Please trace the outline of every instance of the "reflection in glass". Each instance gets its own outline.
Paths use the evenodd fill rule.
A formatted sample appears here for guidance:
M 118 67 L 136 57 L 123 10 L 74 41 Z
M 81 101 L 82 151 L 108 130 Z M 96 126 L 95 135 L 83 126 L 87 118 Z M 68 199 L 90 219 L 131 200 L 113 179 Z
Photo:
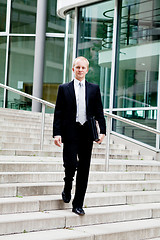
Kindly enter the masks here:
M 154 147 L 156 147 L 156 135 L 152 133 L 148 132 L 133 126 L 127 124 L 117 120 L 113 120 L 113 130 L 116 131 L 116 132 L 126 136 L 139 141 L 145 143 Z M 149 110 L 145 111 L 141 110 L 133 110 L 135 111 L 127 110 L 129 111 L 121 112 L 114 112 L 114 114 L 116 114 L 119 116 L 123 117 L 128 118 L 133 121 L 146 125 L 153 128 L 156 128 L 157 110 Z
M 37 4 L 37 0 L 14 0 L 13 2 L 12 0 L 11 11 L 11 28 L 10 32 L 13 33 L 33 34 L 35 33 L 36 25 L 36 18 Z
M 157 106 L 157 92 L 159 69 L 160 34 L 159 30 L 160 22 L 160 1 L 155 1 L 151 0 L 138 2 L 137 0 L 129 1 L 123 0 L 121 8 L 121 18 L 119 36 L 119 59 L 116 65 L 118 74 L 115 78 L 114 108 L 125 108 L 148 107 Z M 118 121 L 114 121 L 113 130 L 134 138 L 155 147 L 156 145 L 156 135 L 136 129 L 131 126 L 126 126 Z M 121 113 L 122 116 L 138 122 L 155 128 L 157 115 L 154 111 L 136 111 L 128 111 Z M 111 59 L 109 57 L 109 52 L 106 52 L 105 57 L 110 63 Z
M 64 39 L 62 38 L 46 38 L 45 58 L 45 69 L 44 74 L 43 93 L 43 99 L 45 99 L 45 100 L 55 104 L 56 100 L 58 87 L 63 81 L 63 71 L 64 51 Z
M 5 32 L 6 30 L 6 16 L 7 4 L 7 0 L 0 0 L 0 30 L 1 32 Z
M 89 60 L 90 64 L 90 68 L 89 72 L 86 77 L 89 82 L 95 83 L 99 84 L 101 92 L 104 109 L 109 107 L 110 80 L 111 70 L 111 63 L 107 65 L 107 64 L 101 62 L 101 52 L 108 51 L 112 52 L 112 41 L 113 31 L 114 9 L 114 0 L 111 1 L 106 1 L 83 8 L 80 8 L 79 15 L 79 22 L 78 51 L 78 55 L 84 56 Z
M 58 17 L 56 12 L 57 6 L 57 0 L 48 0 L 47 3 L 47 21 L 46 32 L 55 33 L 64 33 L 65 31 L 65 20 L 62 19 Z
M 32 95 L 33 76 L 34 58 L 34 52 L 35 38 L 33 37 L 10 37 L 10 45 L 9 60 L 8 81 L 8 85 L 14 88 Z M 8 92 L 7 100 L 7 104 L 8 108 L 24 109 L 29 110 L 30 110 L 31 106 L 31 102 L 30 100 L 15 94 Z
M 115 96 L 114 107 L 122 108 L 131 107 L 144 107 L 157 106 L 157 86 L 158 82 L 159 62 L 160 38 L 160 33 L 159 29 L 160 23 L 160 1 L 155 1 L 151 0 L 138 2 L 136 0 L 130 1 L 123 0 L 122 10 L 121 8 L 122 16 L 121 21 L 120 42 L 119 65 L 119 75 L 116 83 Z
M 73 52 L 74 36 L 74 25 L 75 11 L 73 10 L 69 12 L 68 13 L 66 17 L 66 29 L 65 50 L 66 54 L 65 58 L 66 68 L 64 72 L 64 76 L 65 82 L 70 82 L 72 79 L 72 70 L 73 56 Z
M 6 54 L 6 44 L 7 38 L 5 37 L 0 37 L 0 83 L 4 84 L 5 82 L 5 70 Z M 0 89 L 0 107 L 4 106 L 3 105 L 4 96 L 3 95 L 4 91 L 1 87 Z

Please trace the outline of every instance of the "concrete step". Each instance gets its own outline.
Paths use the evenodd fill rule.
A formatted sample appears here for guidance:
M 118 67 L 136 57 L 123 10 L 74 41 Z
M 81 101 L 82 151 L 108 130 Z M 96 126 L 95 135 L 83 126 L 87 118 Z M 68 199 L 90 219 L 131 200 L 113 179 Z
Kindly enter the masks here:
M 2 116 L 1 118 L 0 116 L 0 125 L 6 127 L 10 126 L 15 127 L 24 127 L 24 126 L 28 128 L 30 127 L 33 128 L 40 128 L 41 126 L 41 119 L 35 121 L 34 119 L 30 118 L 26 119 L 28 118 L 17 118 L 11 119 L 13 118 L 7 118 Z M 45 127 L 51 129 L 52 129 L 53 122 L 49 121 L 46 121 L 45 123 Z
M 47 157 L 62 158 L 62 151 L 50 151 L 40 150 L 40 144 L 31 144 L 33 145 L 27 144 L 8 144 L 10 143 L 4 144 L 2 142 L 0 152 L 1 155 L 24 156 L 38 156 Z M 92 153 L 92 157 L 95 158 L 101 158 L 105 159 L 105 153 Z M 11 145 L 11 149 L 9 149 L 9 148 Z M 7 148 L 6 148 L 4 147 L 8 147 L 8 150 Z M 32 150 L 27 150 L 30 149 Z M 127 156 L 129 157 L 128 154 Z M 23 146 L 23 150 L 22 148 Z M 135 158 L 136 160 L 136 157 Z
M 59 162 L 57 163 L 62 163 L 62 158 L 58 158 L 54 159 L 51 157 L 47 157 L 31 156 L 13 156 L 9 155 L 5 156 L 4 155 L 0 155 L 0 162 L 6 163 L 13 162 L 13 163 L 15 162 L 19 163 L 24 162 L 28 163 L 27 162 L 31 163 L 36 162 L 38 162 L 36 163 L 41 162 L 55 163 Z
M 158 217 L 157 219 L 139 220 L 130 221 L 113 223 L 103 224 L 94 224 L 96 225 L 77 227 L 60 229 L 48 230 L 26 233 L 3 236 L 0 236 L 0 240 L 41 240 L 45 239 L 50 240 L 98 240 L 134 240 L 145 240 L 145 239 L 149 240 L 153 239 L 154 240 L 160 240 L 160 220 Z
M 12 132 L 10 135 L 8 133 L 6 137 L 5 133 L 4 135 L 0 135 L 0 142 L 4 144 L 4 143 L 10 145 L 8 146 L 12 146 L 12 144 L 14 144 L 18 145 L 18 143 L 25 144 L 39 144 L 40 142 L 40 134 L 34 135 L 30 135 L 29 133 L 26 137 L 26 134 L 22 133 L 21 135 L 21 133 L 17 136 L 13 136 Z M 50 138 L 45 135 L 44 144 L 44 150 L 48 149 L 54 151 L 52 150 L 62 151 L 62 149 L 57 147 L 54 143 L 54 139 L 50 136 Z M 106 149 L 106 145 L 105 144 L 101 145 L 97 144 L 94 144 L 93 147 L 93 151 L 100 152 L 101 152 L 105 153 Z M 110 145 L 110 149 L 115 150 L 121 150 L 125 151 L 125 147 L 124 145 L 116 144 L 111 143 Z M 139 151 L 135 150 L 135 153 L 138 154 L 139 154 Z M 126 151 L 130 151 L 132 150 L 128 150 Z
M 36 118 L 37 118 L 42 114 L 38 112 L 34 112 L 22 110 L 13 109 L 5 108 L 0 108 L 0 112 L 2 116 L 3 113 L 3 115 L 7 115 L 11 116 L 14 115 L 12 116 L 18 115 L 22 115 L 28 117 L 28 116 L 32 116 Z
M 36 183 L 45 182 L 59 182 L 63 181 L 64 176 L 64 172 L 0 172 L 0 183 L 33 183 L 38 182 Z M 95 172 L 91 171 L 90 173 L 89 180 L 92 181 L 129 181 L 134 180 L 132 181 L 155 180 L 160 180 L 160 173 L 138 172 L 110 172 Z
M 47 157 L 46 155 L 45 157 L 41 156 L 23 156 L 5 155 L 1 155 L 0 153 L 0 162 L 21 162 L 57 162 L 62 163 L 63 159 L 61 157 L 59 158 Z M 119 165 L 136 166 L 145 166 L 156 167 L 160 166 L 160 162 L 159 161 L 151 160 L 153 161 L 147 160 L 135 160 L 137 159 L 132 160 L 122 159 L 110 159 L 109 163 L 111 164 L 109 165 L 116 165 L 116 163 L 119 167 Z M 105 163 L 105 159 L 103 158 L 92 158 L 91 161 L 91 163 L 99 163 L 103 164 Z M 55 147 L 58 148 L 59 150 L 59 147 Z
M 4 184 L 0 184 L 0 197 L 14 197 L 18 195 L 19 196 L 28 196 L 49 195 L 56 195 L 62 192 L 63 186 L 63 182 L 45 182 L 41 183 L 18 183 Z M 142 191 L 160 191 L 160 180 L 150 180 L 146 181 L 93 181 L 89 182 L 87 190 L 88 193 L 112 192 L 121 192 Z M 74 185 L 73 188 L 72 192 L 74 192 Z
M 24 123 L 20 121 L 19 122 L 15 121 L 17 122 L 12 121 L 11 123 L 7 122 L 4 123 L 3 121 L 6 121 L 5 119 L 3 120 L 1 118 L 0 125 L 0 129 L 4 128 L 4 129 L 8 130 L 6 129 L 15 128 L 21 128 L 21 129 L 25 128 L 29 129 L 29 128 L 33 130 L 34 131 L 36 129 L 41 129 L 41 123 L 37 122 L 33 122 L 32 120 L 29 124 L 28 120 L 24 120 L 28 122 L 24 122 Z M 52 124 L 45 123 L 44 129 L 47 130 L 48 130 L 52 131 L 53 127 L 52 128 Z
M 160 240 L 160 238 L 153 238 L 151 239 L 151 238 L 147 240 Z
M 62 157 L 62 151 L 47 151 L 43 150 L 43 151 L 36 149 L 40 149 L 40 144 L 33 144 L 32 146 L 28 144 L 24 145 L 23 145 L 25 149 L 18 149 L 18 147 L 21 148 L 21 144 L 17 145 L 17 148 L 14 148 L 14 145 L 5 144 L 5 148 L 6 146 L 12 146 L 13 148 L 13 149 L 4 149 L 4 145 L 2 142 L 1 147 L 0 154 L 3 155 L 28 156 L 33 156 L 52 157 Z M 134 160 L 153 160 L 153 156 L 138 155 L 134 155 L 130 154 L 131 155 L 121 154 L 117 155 L 113 153 L 113 154 L 111 153 L 115 150 L 109 150 L 111 151 L 110 155 L 110 159 L 115 159 Z M 106 155 L 105 153 L 98 152 L 97 154 L 95 150 L 95 154 L 93 151 L 92 155 L 92 158 L 100 158 L 105 159 Z M 27 150 L 32 147 L 33 149 L 31 150 Z
M 0 155 L 0 166 L 1 172 L 54 172 L 58 171 L 59 172 L 64 171 L 62 159 L 57 157 L 55 158 L 51 157 L 31 156 L 8 156 Z M 109 171 L 112 172 L 144 172 L 142 171 L 149 172 L 160 172 L 160 163 L 155 161 L 150 161 L 140 160 L 142 161 L 134 160 L 116 160 L 112 159 L 110 160 Z M 104 171 L 105 169 L 105 164 L 104 166 L 105 160 L 103 159 L 96 159 L 92 158 L 91 165 L 91 171 Z
M 125 149 L 124 152 L 120 152 L 119 150 L 117 151 L 111 150 L 110 153 L 109 157 L 111 158 L 109 159 L 117 159 L 132 160 L 154 160 L 154 157 L 150 155 L 137 155 L 131 152 L 133 150 L 129 150 L 127 155 L 127 151 Z
M 25 156 L 36 156 L 51 157 L 55 157 L 62 158 L 62 150 L 60 151 L 50 151 L 40 150 L 40 144 L 31 144 L 33 145 L 27 144 L 8 144 L 10 143 L 3 144 L 2 142 L 1 147 L 0 154 L 3 155 L 8 155 Z M 95 158 L 101 158 L 105 159 L 105 153 L 92 153 L 92 157 Z M 136 159 L 136 156 L 133 158 Z M 128 154 L 127 157 L 129 158 Z M 31 150 L 28 150 L 29 149 Z
M 40 145 L 40 143 L 39 145 L 40 140 L 32 139 L 27 138 L 22 141 L 22 138 L 18 139 L 14 138 L 13 141 L 8 142 L 3 139 L 1 143 L 1 148 L 4 149 L 9 149 L 34 150 L 38 150 Z M 110 154 L 113 155 L 123 155 L 127 156 L 131 155 L 136 156 L 136 154 L 139 158 L 139 151 L 135 150 L 121 149 L 112 149 L 111 147 L 110 152 Z M 45 151 L 51 152 L 51 151 L 58 155 L 60 153 L 62 153 L 63 149 L 61 148 L 57 148 L 54 144 L 54 140 L 52 139 L 49 144 L 44 144 L 43 149 Z M 98 148 L 94 147 L 92 153 L 95 154 L 105 154 L 106 150 L 103 146 L 103 148 Z M 152 156 L 147 156 L 146 155 L 147 159 L 152 159 Z M 12 139 L 7 139 L 10 140 Z
M 13 133 L 17 133 L 15 132 L 20 133 L 18 132 L 23 133 L 27 133 L 27 132 L 31 134 L 39 134 L 37 133 L 41 134 L 41 132 L 40 128 L 33 128 L 27 127 L 29 128 L 25 127 L 22 127 L 14 128 L 10 126 L 8 126 L 6 130 L 4 129 L 5 128 L 0 126 L 0 131 L 3 135 L 4 134 L 8 132 L 12 132 L 13 130 Z M 50 134 L 51 137 L 52 135 L 52 131 L 50 130 L 45 129 L 45 134 Z
M 61 195 L 31 196 L 27 196 L 23 197 L 19 195 L 16 197 L 0 198 L 0 214 L 7 214 L 22 213 L 42 211 L 47 211 L 67 209 L 71 209 L 72 207 L 72 200 L 69 204 L 65 204 L 62 200 L 61 193 L 58 193 Z M 112 206 L 125 205 L 137 204 L 152 203 L 159 203 L 160 193 L 160 191 L 147 191 L 145 192 L 130 192 L 102 193 L 87 193 L 86 196 L 84 203 L 85 208 L 96 207 Z M 72 198 L 73 200 L 73 195 Z
M 130 206 L 120 206 L 92 208 L 85 208 L 86 214 L 84 217 L 80 217 L 71 212 L 71 210 L 48 211 L 44 212 L 27 213 L 7 215 L 1 215 L 0 224 L 0 235 L 6 234 L 17 233 L 21 233 L 25 231 L 27 232 L 43 230 L 50 230 L 56 228 L 71 228 L 80 226 L 84 226 L 89 225 L 88 226 L 95 224 L 102 224 L 127 221 L 158 218 L 160 210 L 160 204 L 138 204 L 134 206 L 128 205 Z
M 12 144 L 17 142 L 23 144 L 27 143 L 28 144 L 39 144 L 40 142 L 40 134 L 34 135 L 27 135 L 27 137 L 25 133 L 24 135 L 19 134 L 18 136 L 9 136 L 9 135 L 7 136 L 3 135 L 5 136 L 0 136 L 0 142 L 3 143 L 10 143 Z M 59 149 L 54 143 L 54 141 L 52 137 L 50 135 L 50 138 L 45 136 L 44 143 L 44 147 L 49 145 L 51 147 L 55 149 Z M 103 146 L 102 148 L 98 148 L 101 149 L 105 149 Z M 94 148 L 96 148 L 95 146 Z M 112 148 L 112 145 L 111 146 Z
M 16 173 L 12 172 L 8 172 L 4 173 L 0 172 L 0 183 L 24 183 L 47 182 L 54 182 L 63 181 L 64 175 L 64 173 L 62 172 L 46 173 L 48 172 L 24 172 L 26 173 L 18 172 Z
M 27 232 L 45 230 L 50 230 L 56 228 L 69 228 L 88 225 L 109 223 L 129 221 L 147 219 L 151 219 L 158 218 L 160 214 L 160 203 L 156 203 L 152 204 L 138 204 L 133 206 L 129 205 L 123 206 L 114 206 L 94 208 L 85 208 L 86 216 L 80 217 L 73 213 L 69 209 L 64 210 L 39 212 L 31 213 L 22 213 L 16 214 L 0 215 L 0 235 L 7 234 L 17 233 L 21 233 L 25 231 Z
M 117 223 L 109 224 L 105 224 L 90 226 L 82 227 L 72 228 L 73 232 L 77 231 L 77 232 L 89 234 L 90 240 L 93 236 L 95 238 L 93 239 L 110 240 L 121 240 L 119 239 L 126 240 L 144 240 L 149 238 L 158 237 L 160 236 L 160 219 L 158 218 L 156 219 L 152 219 L 137 221 Z M 69 230 L 66 229 L 66 235 L 65 234 L 65 229 L 63 233 L 66 237 Z M 56 238 L 59 239 L 64 239 L 62 238 Z M 71 238 L 69 239 L 73 239 L 75 238 Z M 59 234 L 60 233 L 56 234 L 59 235 Z M 81 238 L 84 239 L 86 238 Z
M 24 197 L 20 196 L 7 198 L 0 198 L 0 214 L 25 213 L 24 212 L 46 211 L 53 210 L 67 209 L 71 209 L 72 207 L 72 203 L 66 204 L 62 201 L 61 193 L 58 193 L 61 195 L 31 196 L 27 197 L 29 196 Z M 126 204 L 126 196 L 125 194 L 117 193 L 118 194 L 112 193 L 97 193 L 88 193 L 87 192 L 86 197 L 84 204 L 85 207 L 106 206 L 115 205 L 122 205 Z
M 31 162 L 22 162 L 24 161 L 16 162 L 0 162 L 0 166 L 1 172 L 36 172 L 63 172 L 64 170 L 62 163 L 62 162 L 53 161 L 51 162 L 41 162 L 41 161 L 37 163 L 38 162 L 32 162 L 32 158 L 31 157 Z
M 39 138 L 40 140 L 41 133 L 39 132 L 35 133 L 29 132 L 23 132 L 25 131 L 21 132 L 19 132 L 21 131 L 17 132 L 13 129 L 9 131 L 8 132 L 8 128 L 7 130 L 2 129 L 4 130 L 0 130 L 0 136 L 5 138 L 10 137 L 8 138 L 16 137 L 14 138 L 18 137 L 25 138 L 25 137 L 30 138 L 30 137 L 32 138 L 36 137 L 34 138 Z M 51 134 L 49 133 L 50 134 L 45 134 L 45 139 L 48 135 L 51 139 Z
M 30 136 L 26 137 L 25 134 L 23 138 L 21 135 L 17 136 L 7 136 L 3 135 L 5 136 L 0 136 L 0 140 L 1 144 L 8 143 L 12 144 L 16 142 L 23 144 L 39 144 L 40 142 L 40 135 L 35 136 L 31 137 Z
M 16 133 L 14 137 L 12 132 L 12 135 L 7 134 L 7 136 L 5 136 L 5 134 L 0 136 L 1 148 L 4 149 L 24 149 L 27 147 L 27 149 L 31 149 L 34 147 L 31 145 L 35 145 L 37 144 L 39 148 L 40 142 L 40 134 L 34 135 L 30 135 L 29 133 L 26 137 L 26 134 L 22 133 L 23 134 L 19 133 L 17 137 Z M 140 155 L 138 150 L 131 150 L 125 149 L 125 146 L 123 145 L 110 143 L 110 150 L 112 154 L 121 154 L 119 153 L 125 154 L 123 153 L 131 155 L 132 154 L 137 155 L 135 154 Z M 43 148 L 45 151 L 49 151 L 62 152 L 62 148 L 58 148 L 54 143 L 54 139 L 53 139 L 50 134 L 50 138 L 48 134 L 48 138 L 45 134 L 45 136 Z M 106 146 L 105 144 L 101 145 L 95 144 L 93 146 L 93 153 L 103 153 L 103 155 L 106 151 Z
M 33 138 L 38 139 L 36 138 L 40 139 L 41 137 L 41 131 L 35 131 L 37 132 L 31 131 L 22 131 L 16 132 L 15 129 L 10 129 L 10 131 L 6 130 L 2 129 L 4 130 L 0 130 L 0 135 L 2 139 L 9 138 L 9 140 L 13 138 L 13 137 L 16 138 L 21 138 L 21 141 L 23 141 L 22 139 L 28 138 L 35 139 Z M 50 141 L 52 140 L 53 142 L 52 131 L 48 131 L 46 132 L 45 130 L 44 135 L 44 142 L 46 141 Z M 1 140 L 0 142 L 2 142 Z
M 0 108 L 0 118 L 6 117 L 8 119 L 17 119 L 22 118 L 22 120 L 25 119 L 31 119 L 31 117 L 34 121 L 41 120 L 42 113 L 38 112 L 34 112 L 22 110 L 10 109 L 4 109 Z M 49 121 L 53 121 L 53 114 L 50 114 L 46 113 L 45 115 L 45 119 L 48 121 L 49 119 Z
M 12 142 L 8 143 L 10 142 L 6 143 L 2 142 L 1 145 L 1 149 L 4 150 L 2 149 L 6 150 L 4 149 L 9 149 L 13 150 L 12 149 L 20 150 L 24 151 L 22 150 L 40 150 L 40 143 L 36 144 L 31 143 L 33 144 L 28 143 L 24 144 L 25 143 L 17 143 L 19 142 L 11 143 Z M 56 154 L 59 155 L 59 154 L 60 153 Z M 55 153 L 54 157 L 56 155 Z

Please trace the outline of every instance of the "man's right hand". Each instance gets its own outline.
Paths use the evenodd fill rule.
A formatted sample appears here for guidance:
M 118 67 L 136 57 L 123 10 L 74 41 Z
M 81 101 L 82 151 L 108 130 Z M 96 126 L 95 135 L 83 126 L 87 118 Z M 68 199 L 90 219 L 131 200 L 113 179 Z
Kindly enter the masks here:
M 55 146 L 56 145 L 58 146 L 61 147 L 62 141 L 61 136 L 55 136 L 54 139 Z

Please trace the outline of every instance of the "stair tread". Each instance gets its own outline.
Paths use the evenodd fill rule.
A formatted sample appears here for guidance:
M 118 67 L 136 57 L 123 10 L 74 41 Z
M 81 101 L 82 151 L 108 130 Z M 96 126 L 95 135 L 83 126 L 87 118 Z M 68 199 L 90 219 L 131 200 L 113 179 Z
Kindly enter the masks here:
M 139 191 L 133 192 L 135 191 L 129 192 L 111 192 L 105 193 L 107 192 L 93 193 L 86 193 L 86 199 L 91 198 L 112 197 L 116 197 L 125 196 L 123 197 L 132 196 L 146 196 L 148 195 L 157 196 L 155 195 L 159 196 L 160 194 L 160 190 L 158 191 Z M 62 200 L 61 194 L 56 194 L 58 195 L 47 195 L 29 196 L 24 196 L 19 198 L 18 196 L 16 197 L 10 197 L 0 198 L 0 204 L 5 203 L 15 202 L 36 201 L 43 201 Z
M 107 240 L 111 240 L 112 239 L 116 240 L 120 239 L 120 237 L 119 233 L 122 233 L 124 237 L 123 239 L 126 240 L 133 240 L 133 235 L 131 234 L 134 234 L 136 240 L 141 240 L 142 238 L 140 237 L 145 237 L 146 235 L 145 231 L 144 230 L 148 229 L 150 236 L 153 236 L 152 229 L 156 230 L 160 228 L 160 219 L 148 219 L 150 220 L 145 220 L 137 221 L 135 220 L 131 222 L 123 222 L 115 223 L 103 224 L 90 226 L 76 227 L 72 228 L 58 229 L 45 231 L 33 232 L 24 234 L 17 234 L 4 236 L 0 236 L 0 240 L 33 240 L 41 240 L 45 239 L 50 240 L 64 240 L 64 235 L 66 240 L 72 240 L 70 239 L 77 240 L 75 239 L 81 240 L 79 239 L 90 240 L 94 240 L 96 235 L 97 236 L 101 237 L 105 236 L 101 239 L 106 239 L 107 236 Z M 160 238 L 149 238 L 155 240 L 159 240 Z M 157 232 L 157 237 L 160 236 L 159 232 Z
M 29 161 L 30 162 L 35 162 L 40 161 L 43 163 L 45 163 L 47 161 L 52 162 L 53 164 L 58 162 L 62 163 L 62 158 L 60 157 L 52 157 L 48 156 L 44 157 L 40 156 L 12 156 L 8 155 L 4 156 L 5 155 L 0 155 L 0 165 L 3 161 L 3 163 L 7 162 L 11 162 L 12 161 L 18 163 L 18 162 L 22 162 L 24 163 Z M 160 166 L 160 162 L 152 160 L 132 160 L 126 159 L 125 161 L 122 159 L 110 159 L 110 165 L 140 165 L 156 166 Z M 103 164 L 105 163 L 105 159 L 103 158 L 92 158 L 91 163 L 91 164 L 100 163 L 98 164 Z M 34 152 L 33 149 L 32 152 Z
M 17 222 L 23 221 L 21 220 L 27 221 L 30 219 L 35 219 L 52 218 L 63 217 L 61 218 L 72 217 L 78 217 L 68 209 L 64 209 L 66 210 L 58 210 L 42 212 L 27 213 L 22 213 L 8 214 L 0 215 L 0 224 L 6 222 L 10 222 L 19 221 Z M 115 206 L 98 207 L 84 208 L 86 213 L 85 218 L 86 218 L 91 215 L 93 216 L 96 214 L 105 214 L 121 212 L 135 211 L 148 210 L 155 210 L 160 209 L 160 203 L 149 203 L 145 204 L 142 204 Z
M 107 180 L 103 180 L 101 181 L 91 181 L 90 180 L 89 185 L 93 185 L 98 184 L 96 185 L 107 184 L 121 184 L 119 185 L 125 184 L 123 185 L 128 184 L 137 184 L 137 183 L 141 184 L 145 183 L 146 184 L 152 183 L 156 183 L 160 184 L 160 180 L 145 180 L 141 181 L 133 180 L 113 181 Z M 59 181 L 60 182 L 44 182 L 22 183 L 5 183 L 0 184 L 0 187 L 8 187 L 8 185 L 11 187 L 20 187 L 37 186 L 55 186 L 59 185 L 61 186 L 63 182 Z

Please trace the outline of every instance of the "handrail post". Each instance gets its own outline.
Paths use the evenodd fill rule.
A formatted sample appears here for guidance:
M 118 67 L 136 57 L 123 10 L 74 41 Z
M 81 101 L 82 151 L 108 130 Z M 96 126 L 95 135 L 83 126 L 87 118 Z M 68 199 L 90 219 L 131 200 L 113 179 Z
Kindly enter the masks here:
M 111 125 L 111 117 L 107 116 L 107 133 L 106 146 L 106 150 L 105 165 L 105 170 L 106 172 L 109 171 L 109 159 L 110 145 L 110 139 Z
M 45 104 L 42 104 L 42 112 L 41 127 L 41 133 L 40 146 L 40 150 L 43 150 L 44 136 L 44 132 L 45 118 Z

